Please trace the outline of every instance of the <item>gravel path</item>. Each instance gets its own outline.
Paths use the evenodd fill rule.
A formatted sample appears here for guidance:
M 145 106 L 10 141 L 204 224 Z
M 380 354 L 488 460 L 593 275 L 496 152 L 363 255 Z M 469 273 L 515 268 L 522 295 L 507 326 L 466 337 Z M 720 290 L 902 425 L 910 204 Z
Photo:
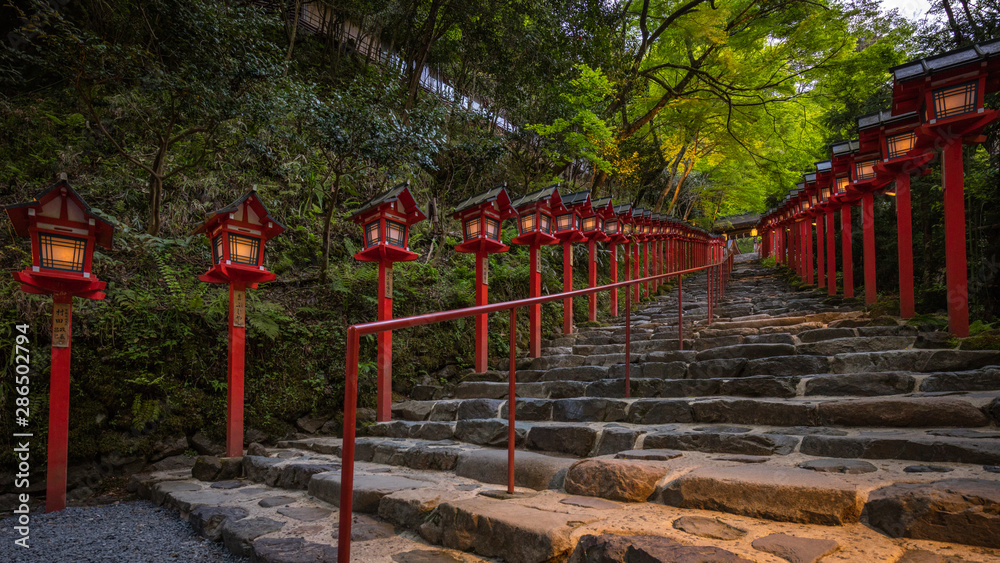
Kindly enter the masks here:
M 0 562 L 22 563 L 105 562 L 140 563 L 175 562 L 233 563 L 248 561 L 230 553 L 220 544 L 201 539 L 174 511 L 160 508 L 147 501 L 129 501 L 118 504 L 87 507 L 72 507 L 52 514 L 32 513 L 30 524 L 30 547 L 25 549 L 13 543 L 21 536 L 14 531 L 15 520 L 12 516 L 0 520 Z

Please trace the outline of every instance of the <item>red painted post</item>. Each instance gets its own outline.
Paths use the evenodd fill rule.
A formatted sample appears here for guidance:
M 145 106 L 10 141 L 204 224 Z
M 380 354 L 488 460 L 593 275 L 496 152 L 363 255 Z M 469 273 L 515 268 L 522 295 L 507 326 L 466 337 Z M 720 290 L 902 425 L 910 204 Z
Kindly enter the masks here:
M 592 237 L 588 242 L 588 278 L 589 288 L 597 287 L 596 249 L 596 240 Z M 588 296 L 588 320 L 592 322 L 597 321 L 597 315 L 596 311 L 597 303 L 597 294 L 593 293 Z
M 634 242 L 634 275 L 633 279 L 641 279 L 640 249 L 640 246 L 638 242 Z M 640 296 L 639 287 L 636 286 L 633 297 L 635 303 L 639 303 Z
M 516 307 L 510 309 L 509 371 L 508 400 L 508 493 L 513 495 L 514 491 L 515 447 L 516 376 L 516 327 L 517 323 L 516 316 L 517 311 Z
M 245 337 L 245 314 L 246 308 L 245 285 L 234 281 L 229 283 L 229 315 L 227 393 L 226 457 L 238 457 L 243 455 L 244 391 Z
M 631 299 L 627 298 L 625 308 L 626 312 L 625 341 L 625 397 L 630 399 L 630 347 Z M 632 291 L 632 286 L 631 284 L 626 287 L 626 296 L 629 297 Z M 638 286 L 635 291 L 638 292 Z
M 899 266 L 900 312 L 902 318 L 906 319 L 911 318 L 915 315 L 914 294 L 911 209 L 910 194 L 910 174 L 906 172 L 896 176 L 896 192 L 897 230 Z
M 617 249 L 618 245 L 613 242 L 609 244 L 610 246 L 610 280 L 612 284 L 617 283 L 618 279 Z M 618 317 L 618 291 L 616 287 L 615 289 L 610 290 L 610 313 L 612 317 Z
M 678 341 L 679 339 L 678 349 L 683 351 L 683 318 L 682 281 L 682 276 L 678 275 L 677 277 L 678 281 Z
M 806 284 L 814 285 L 814 260 L 813 229 L 811 217 L 807 216 L 803 221 L 805 250 Z
M 852 237 L 851 204 L 846 204 L 840 209 L 841 219 L 842 266 L 843 275 L 844 295 L 847 298 L 854 298 L 853 273 Z
M 836 277 L 835 230 L 835 222 L 834 211 L 830 210 L 825 215 L 827 235 L 826 237 L 827 255 L 827 268 L 828 290 L 828 295 L 835 295 L 837 286 Z
M 377 361 L 377 392 L 376 419 L 381 422 L 391 420 L 392 386 L 392 331 L 383 331 L 378 334 Z M 378 275 L 378 320 L 388 320 L 392 318 L 392 263 L 384 260 L 380 260 Z
M 712 268 L 709 268 L 706 272 L 707 300 L 707 314 L 708 320 L 707 324 L 710 326 L 712 322 L 713 310 L 713 299 L 712 290 L 714 273 Z
M 563 241 L 563 291 L 568 292 L 573 290 L 573 258 L 572 243 L 568 241 Z M 572 334 L 573 310 L 572 298 L 567 298 L 563 300 L 563 334 Z
M 649 243 L 645 241 L 643 243 L 642 253 L 644 266 L 643 267 L 643 277 L 649 277 L 650 273 L 649 248 Z M 648 299 L 650 291 L 649 283 L 648 281 L 643 283 L 644 289 L 644 296 Z
M 474 368 L 477 373 L 485 373 L 488 369 L 488 344 L 489 340 L 488 327 L 488 316 L 484 314 L 476 316 L 475 325 L 475 347 Z M 487 274 L 489 255 L 486 251 L 478 251 L 476 255 L 476 304 L 480 306 L 488 304 L 488 274 Z
M 862 197 L 863 254 L 865 297 L 866 306 L 876 302 L 876 276 L 875 253 L 873 196 L 872 192 L 866 192 Z
M 541 304 L 529 305 L 529 357 L 536 358 L 540 356 L 541 344 Z M 541 287 L 539 261 L 540 261 L 539 246 L 533 243 L 530 247 L 530 253 L 529 257 L 530 261 L 529 292 L 529 297 L 539 297 L 541 294 Z
M 353 485 L 355 458 L 355 445 L 358 391 L 359 336 L 355 327 L 348 327 L 347 334 L 344 423 L 342 446 L 342 456 L 339 521 L 338 534 L 338 563 L 350 563 L 351 528 L 353 503 Z
M 823 214 L 815 215 L 816 229 L 817 281 L 817 287 L 822 288 L 826 286 L 825 252 L 824 237 L 824 229 Z
M 52 512 L 64 509 L 66 505 L 66 495 L 68 448 L 68 426 L 70 390 L 71 336 L 72 304 L 72 295 L 56 292 L 53 296 L 53 334 L 57 333 L 57 327 L 65 331 L 64 347 L 53 343 L 51 352 L 49 409 L 46 486 L 46 512 Z
M 943 148 L 942 174 L 944 187 L 944 214 L 947 298 L 950 332 L 959 337 L 968 337 L 969 331 L 968 295 L 964 185 L 963 155 L 961 138 L 949 138 Z

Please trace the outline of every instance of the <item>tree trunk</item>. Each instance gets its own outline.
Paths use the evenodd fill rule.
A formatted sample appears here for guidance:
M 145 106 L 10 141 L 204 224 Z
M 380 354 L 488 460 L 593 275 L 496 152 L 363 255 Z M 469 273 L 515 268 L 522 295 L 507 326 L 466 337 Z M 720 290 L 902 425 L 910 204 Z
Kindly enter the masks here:
M 691 159 L 684 160 L 684 170 L 676 185 L 674 193 L 667 211 L 667 215 L 672 214 L 674 209 L 682 186 L 690 172 L 691 168 L 693 168 L 693 163 Z
M 326 199 L 323 218 L 322 251 L 319 277 L 320 283 L 325 284 L 327 280 L 327 274 L 329 266 L 329 262 L 332 222 L 332 216 L 336 207 L 336 196 L 339 192 L 340 176 L 335 174 L 333 184 L 331 187 L 331 196 Z
M 169 131 L 167 135 L 161 138 L 161 143 L 154 160 L 148 184 L 149 188 L 149 220 L 147 228 L 147 234 L 158 236 L 161 226 L 160 210 L 162 202 L 162 198 L 165 162 L 165 158 L 169 143 L 168 139 Z
M 949 0 L 942 0 L 942 4 L 947 15 L 950 27 L 953 33 L 955 39 L 956 45 L 961 45 L 964 41 L 964 37 L 960 28 L 956 20 Z
M 285 59 L 286 63 L 284 73 L 287 74 L 288 64 L 292 59 L 293 51 L 296 39 L 301 10 L 302 0 L 295 0 L 294 4 L 294 12 L 292 16 L 291 28 L 289 34 L 289 44 Z

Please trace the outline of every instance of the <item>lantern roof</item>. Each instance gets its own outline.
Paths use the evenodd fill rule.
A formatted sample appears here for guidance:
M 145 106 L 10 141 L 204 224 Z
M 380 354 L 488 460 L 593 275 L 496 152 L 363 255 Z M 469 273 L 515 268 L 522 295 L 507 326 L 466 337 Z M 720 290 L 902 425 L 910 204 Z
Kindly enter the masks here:
M 512 207 L 518 211 L 532 204 L 547 203 L 553 208 L 560 207 L 562 199 L 559 193 L 558 188 L 559 184 L 555 184 L 545 188 L 532 192 L 521 197 L 511 203 Z
M 426 219 L 426 215 L 420 210 L 409 189 L 408 182 L 403 182 L 387 191 L 377 195 L 361 205 L 349 218 L 355 222 L 363 222 L 367 215 L 395 203 L 399 203 L 398 211 L 406 215 L 408 224 L 412 224 Z
M 817 178 L 817 174 L 815 173 L 807 173 L 803 175 L 804 179 L 804 183 L 807 184 L 815 183 Z
M 36 216 L 41 216 L 83 223 L 88 223 L 92 218 L 95 227 L 94 231 L 96 243 L 102 247 L 111 250 L 115 225 L 111 222 L 96 215 L 93 210 L 68 182 L 65 174 L 60 174 L 59 179 L 51 186 L 38 193 L 31 201 L 17 203 L 3 206 L 18 236 L 29 236 L 31 209 L 35 212 Z M 67 197 L 75 202 L 76 206 L 73 210 L 68 207 L 64 209 L 56 203 L 51 203 L 62 194 L 64 189 Z M 77 210 L 83 213 L 78 215 Z
M 228 205 L 214 212 L 194 233 L 210 232 L 219 224 L 230 218 L 231 215 L 240 215 L 234 219 L 241 221 L 259 225 L 264 233 L 266 239 L 272 238 L 285 230 L 285 226 L 271 216 L 257 193 L 256 188 L 252 188 L 250 191 Z
M 898 125 L 903 125 L 910 120 L 914 126 L 920 122 L 919 114 L 915 111 L 911 111 L 899 114 L 894 116 L 890 110 L 884 110 L 877 113 L 866 115 L 857 119 L 859 131 L 863 131 L 874 128 L 884 126 L 888 127 Z
M 626 219 L 631 218 L 632 212 L 632 206 L 629 202 L 621 205 L 614 206 L 614 211 L 616 215 L 622 216 L 624 215 Z
M 616 209 L 610 197 L 606 197 L 591 201 L 591 207 L 595 214 L 599 215 L 605 218 L 613 217 L 616 213 Z
M 973 79 L 986 69 L 981 69 L 985 65 L 992 70 L 1000 69 L 1000 39 L 953 50 L 930 57 L 918 59 L 890 68 L 894 81 L 892 103 L 892 113 L 896 114 L 919 110 L 923 102 L 923 91 L 929 86 L 925 78 L 961 79 L 971 74 Z M 992 88 L 988 84 L 987 93 L 997 87 L 1000 76 L 991 76 Z
M 495 203 L 502 218 L 506 219 L 510 217 L 514 214 L 514 210 L 512 206 L 510 197 L 506 189 L 506 185 L 502 185 L 472 196 L 463 201 L 454 209 L 453 214 L 456 218 L 465 211 L 491 203 Z
M 832 171 L 832 163 L 829 159 L 828 160 L 815 163 L 817 172 L 821 174 Z
M 834 157 L 848 155 L 858 150 L 859 146 L 859 142 L 856 140 L 850 140 L 848 141 L 831 145 L 831 150 Z

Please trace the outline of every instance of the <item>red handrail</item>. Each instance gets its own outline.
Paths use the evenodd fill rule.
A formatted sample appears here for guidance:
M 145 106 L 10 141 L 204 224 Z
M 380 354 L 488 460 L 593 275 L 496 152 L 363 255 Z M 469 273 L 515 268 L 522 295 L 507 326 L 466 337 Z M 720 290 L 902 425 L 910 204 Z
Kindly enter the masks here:
M 713 271 L 716 267 L 721 279 L 727 280 L 733 257 L 731 252 L 716 263 L 590 288 L 517 300 L 353 325 L 347 328 L 345 398 L 338 540 L 338 563 L 349 563 L 352 514 L 360 337 L 366 335 L 508 310 L 510 311 L 510 342 L 508 420 L 508 492 L 514 493 L 514 465 L 516 357 L 516 308 L 581 296 L 626 287 L 625 397 L 630 397 L 630 323 L 632 286 L 678 276 L 679 348 L 683 349 L 683 310 L 681 301 L 682 275 L 709 269 L 707 282 L 711 288 Z M 709 304 L 713 298 L 709 289 Z

